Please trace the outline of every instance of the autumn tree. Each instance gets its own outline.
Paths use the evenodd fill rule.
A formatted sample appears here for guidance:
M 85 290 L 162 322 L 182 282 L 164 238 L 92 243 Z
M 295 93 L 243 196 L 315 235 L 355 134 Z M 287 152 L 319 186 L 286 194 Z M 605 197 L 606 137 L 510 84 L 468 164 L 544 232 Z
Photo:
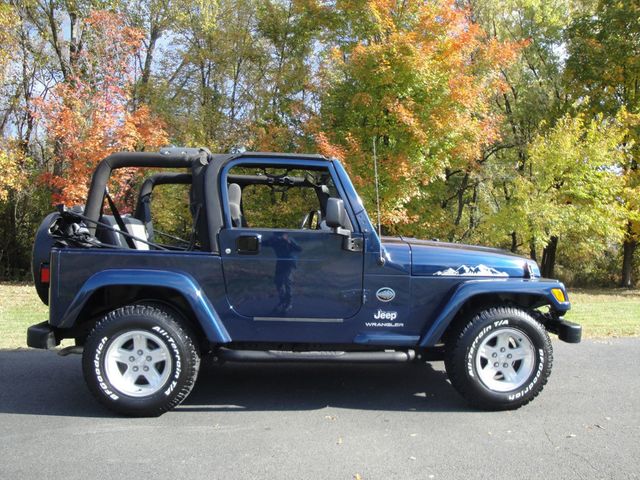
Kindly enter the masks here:
M 599 116 L 589 120 L 582 113 L 575 116 L 567 114 L 557 121 L 553 127 L 535 136 L 529 144 L 527 153 L 528 165 L 526 174 L 518 176 L 512 180 L 514 201 L 511 210 L 499 209 L 492 215 L 487 215 L 478 229 L 487 233 L 513 228 L 515 222 L 524 238 L 536 238 L 541 244 L 554 246 L 544 250 L 540 259 L 542 276 L 554 277 L 559 242 L 564 242 L 572 251 L 572 256 L 588 259 L 601 254 L 603 244 L 624 237 L 624 209 L 616 200 L 623 190 L 623 178 L 615 168 L 628 153 L 619 147 L 627 132 L 621 117 L 612 119 Z M 583 263 L 584 268 L 589 268 L 588 261 Z
M 447 204 L 445 183 L 455 177 L 466 181 L 477 166 L 483 149 L 499 139 L 498 118 L 489 107 L 493 94 L 505 86 L 499 76 L 500 68 L 506 67 L 514 58 L 517 48 L 510 43 L 488 38 L 480 26 L 470 21 L 468 11 L 457 7 L 453 1 L 422 2 L 418 1 L 401 2 L 377 0 L 354 4 L 350 2 L 338 3 L 341 22 L 334 40 L 335 46 L 327 59 L 323 79 L 327 86 L 316 131 L 317 145 L 321 152 L 344 160 L 367 204 L 373 206 L 372 151 L 375 142 L 380 163 L 382 218 L 387 231 L 420 235 L 448 235 L 452 224 L 460 220 L 460 215 Z
M 625 189 L 621 200 L 628 213 L 626 235 L 622 244 L 623 255 L 621 285 L 625 287 L 633 286 L 632 263 L 640 237 L 640 173 L 638 166 L 640 159 L 640 67 L 640 5 L 637 1 L 625 0 L 621 1 L 599 0 L 593 11 L 587 11 L 573 22 L 567 34 L 568 54 L 566 76 L 572 92 L 576 99 L 584 104 L 584 108 L 592 114 L 603 113 L 614 117 L 624 108 L 630 135 L 623 142 L 631 147 L 632 155 L 619 165 L 624 173 Z
M 158 55 L 158 46 L 164 36 L 176 27 L 176 18 L 180 4 L 180 0 L 133 0 L 128 2 L 122 2 L 122 11 L 127 23 L 142 32 L 142 45 L 135 54 L 135 61 L 140 74 L 136 81 L 133 94 L 134 105 L 147 104 L 152 100 L 154 92 L 152 84 L 152 70 Z
M 574 10 L 572 0 L 508 0 L 498 3 L 488 0 L 469 0 L 466 4 L 475 20 L 481 24 L 492 38 L 521 45 L 519 54 L 510 65 L 500 69 L 500 76 L 506 87 L 495 95 L 493 105 L 502 118 L 501 139 L 483 150 L 483 168 L 476 172 L 469 185 L 472 190 L 468 195 L 470 222 L 477 226 L 482 222 L 501 226 L 493 230 L 480 229 L 472 234 L 475 240 L 502 246 L 514 252 L 528 253 L 532 258 L 554 258 L 556 245 L 549 237 L 538 238 L 529 234 L 534 231 L 522 216 L 518 216 L 520 199 L 516 185 L 530 170 L 530 143 L 539 135 L 543 135 L 568 109 L 570 102 L 563 80 L 563 33 L 571 21 Z M 489 216 L 498 215 L 495 222 Z
M 42 180 L 52 188 L 52 199 L 54 203 L 83 203 L 92 171 L 100 160 L 115 151 L 155 148 L 167 143 L 167 138 L 160 122 L 152 117 L 145 105 L 129 112 L 133 79 L 131 71 L 132 60 L 140 45 L 141 33 L 136 29 L 126 26 L 117 15 L 104 11 L 94 11 L 83 23 L 83 47 L 74 61 L 78 72 L 53 88 L 48 98 L 38 100 L 36 114 L 48 134 L 52 147 L 53 167 L 42 175 Z M 124 195 L 132 172 L 123 169 L 116 177 L 120 195 Z
M 457 0 L 453 1 L 323 0 L 7 0 L 0 5 L 1 73 L 0 104 L 0 275 L 22 276 L 27 269 L 34 230 L 50 207 L 52 191 L 57 201 L 84 201 L 85 184 L 98 159 L 116 149 L 155 149 L 159 144 L 203 145 L 220 152 L 246 150 L 318 152 L 343 158 L 370 209 L 374 199 L 372 150 L 375 142 L 380 164 L 384 227 L 389 232 L 499 246 L 538 259 L 545 274 L 554 271 L 566 280 L 632 283 L 632 265 L 640 232 L 638 69 L 638 2 L 579 0 Z M 185 228 L 178 205 L 185 204 L 185 190 L 176 188 L 156 192 L 157 215 L 175 232 Z M 123 198 L 136 179 L 121 171 L 111 192 Z M 622 277 L 614 263 L 623 260 Z

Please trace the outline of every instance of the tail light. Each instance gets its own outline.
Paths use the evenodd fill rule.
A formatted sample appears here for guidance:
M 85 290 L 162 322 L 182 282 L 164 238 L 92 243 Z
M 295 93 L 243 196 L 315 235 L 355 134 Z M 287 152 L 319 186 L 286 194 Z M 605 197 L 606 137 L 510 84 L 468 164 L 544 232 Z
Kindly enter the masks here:
M 40 267 L 40 282 L 44 284 L 49 284 L 50 282 L 50 267 L 48 263 L 42 263 Z

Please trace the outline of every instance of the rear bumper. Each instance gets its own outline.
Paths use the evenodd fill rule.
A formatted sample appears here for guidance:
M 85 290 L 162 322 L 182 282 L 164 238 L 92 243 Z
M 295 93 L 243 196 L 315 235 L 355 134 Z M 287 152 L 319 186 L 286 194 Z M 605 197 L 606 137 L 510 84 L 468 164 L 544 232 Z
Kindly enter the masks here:
M 56 347 L 60 343 L 60 339 L 56 335 L 54 328 L 50 325 L 48 321 L 46 321 L 30 326 L 27 330 L 27 345 L 32 348 L 45 349 L 51 349 Z
M 561 317 L 554 317 L 549 319 L 545 322 L 545 326 L 548 331 L 557 334 L 560 340 L 569 343 L 581 343 L 582 326 L 578 324 L 565 320 Z

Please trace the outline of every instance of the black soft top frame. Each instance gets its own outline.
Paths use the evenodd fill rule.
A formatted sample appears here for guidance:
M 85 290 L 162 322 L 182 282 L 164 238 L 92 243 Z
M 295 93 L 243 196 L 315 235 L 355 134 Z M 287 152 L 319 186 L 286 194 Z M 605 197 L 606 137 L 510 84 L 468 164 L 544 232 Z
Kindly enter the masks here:
M 192 211 L 202 210 L 197 219 L 197 229 L 203 250 L 218 253 L 217 235 L 223 225 L 222 205 L 217 180 L 220 172 L 224 165 L 237 158 L 245 157 L 258 158 L 299 159 L 328 160 L 325 156 L 318 155 L 259 152 L 247 152 L 236 154 L 212 154 L 207 148 L 193 148 L 171 147 L 162 149 L 158 152 L 121 152 L 110 155 L 99 163 L 93 175 L 84 213 L 89 220 L 88 228 L 91 235 L 95 235 L 96 225 L 100 217 L 107 184 L 113 170 L 121 168 L 180 168 L 191 169 L 192 182 L 191 205 Z

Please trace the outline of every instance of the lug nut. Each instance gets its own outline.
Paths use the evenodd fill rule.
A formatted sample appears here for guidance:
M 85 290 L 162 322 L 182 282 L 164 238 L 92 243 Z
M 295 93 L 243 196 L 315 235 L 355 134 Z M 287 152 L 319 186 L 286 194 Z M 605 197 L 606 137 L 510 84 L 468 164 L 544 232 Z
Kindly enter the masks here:
M 493 358 L 496 358 L 497 357 L 497 353 L 494 352 L 492 355 Z
M 503 346 L 500 350 L 501 352 L 505 352 L 505 348 Z
M 149 371 L 149 367 L 148 366 L 144 366 L 143 369 L 145 372 Z
M 507 357 L 509 359 L 513 358 L 512 357 L 512 354 L 508 354 Z
M 130 356 L 129 359 L 130 363 L 131 362 L 135 361 L 135 357 L 134 356 Z
M 506 363 L 504 363 L 503 366 L 504 368 L 508 368 L 508 364 Z
M 494 368 L 495 366 L 497 368 L 499 365 L 498 361 L 497 363 L 496 361 L 494 364 Z
M 140 354 L 140 357 L 143 353 L 143 351 L 142 350 L 138 350 L 137 352 L 139 356 Z
M 138 367 L 136 366 L 134 366 L 133 369 L 134 372 L 137 372 L 138 371 Z
M 146 359 L 147 361 L 151 361 L 152 359 L 152 357 L 151 356 L 147 356 Z

